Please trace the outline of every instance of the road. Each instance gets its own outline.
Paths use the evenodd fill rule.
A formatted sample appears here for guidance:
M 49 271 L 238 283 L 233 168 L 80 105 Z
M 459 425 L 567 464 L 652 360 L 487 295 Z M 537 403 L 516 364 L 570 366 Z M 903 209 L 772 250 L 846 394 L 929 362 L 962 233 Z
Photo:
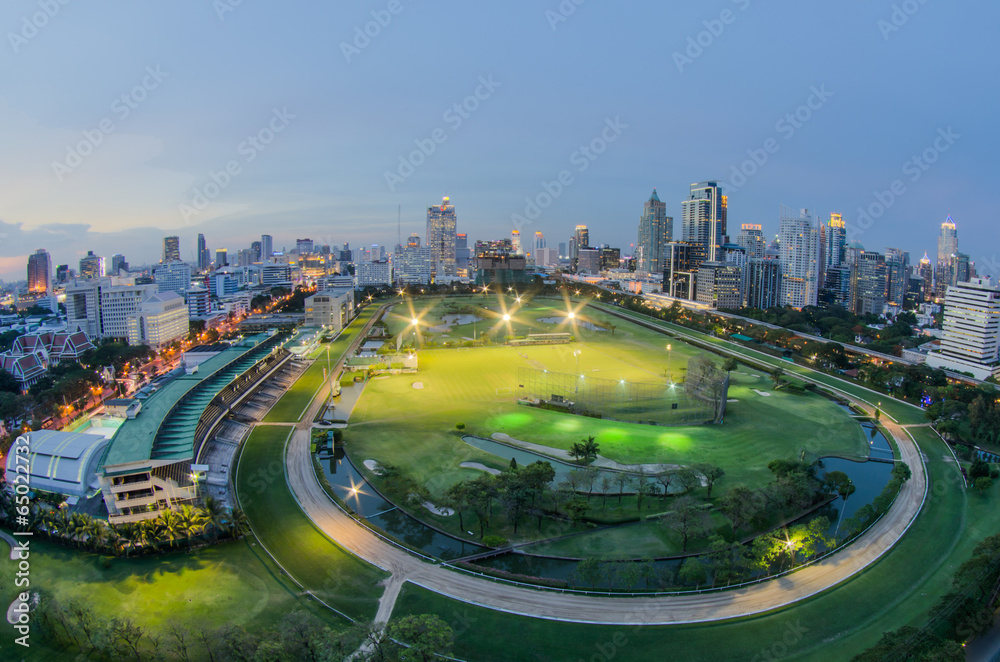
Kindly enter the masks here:
M 577 594 L 535 589 L 494 581 L 452 570 L 425 561 L 385 541 L 353 520 L 328 497 L 316 476 L 309 450 L 311 421 L 325 401 L 325 392 L 320 392 L 298 424 L 286 449 L 286 478 L 291 491 L 308 517 L 332 540 L 360 558 L 392 574 L 379 611 L 379 618 L 389 618 L 397 589 L 406 581 L 459 601 L 526 616 L 579 623 L 645 625 L 696 623 L 742 617 L 781 608 L 828 590 L 866 568 L 891 549 L 918 515 L 927 491 L 927 476 L 920 452 L 912 438 L 901 426 L 883 416 L 882 422 L 896 440 L 903 460 L 912 469 L 912 477 L 902 488 L 892 507 L 877 523 L 844 550 L 788 575 L 747 587 L 705 593 L 654 597 L 615 597 Z M 846 394 L 844 395 L 873 414 L 871 407 Z

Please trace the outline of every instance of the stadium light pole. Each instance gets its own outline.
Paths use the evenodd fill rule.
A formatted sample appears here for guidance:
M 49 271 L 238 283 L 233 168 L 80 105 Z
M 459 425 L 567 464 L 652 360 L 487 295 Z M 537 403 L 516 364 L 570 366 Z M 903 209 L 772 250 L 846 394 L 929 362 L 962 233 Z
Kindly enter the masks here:
M 672 382 L 671 360 L 672 350 L 672 344 L 667 344 L 666 348 L 668 352 L 668 366 L 667 364 L 668 379 Z

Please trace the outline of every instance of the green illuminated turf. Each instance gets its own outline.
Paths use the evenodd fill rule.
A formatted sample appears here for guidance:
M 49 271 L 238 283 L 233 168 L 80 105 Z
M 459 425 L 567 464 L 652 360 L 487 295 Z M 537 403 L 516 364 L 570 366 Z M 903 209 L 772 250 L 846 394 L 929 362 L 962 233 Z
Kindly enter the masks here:
M 284 426 L 262 426 L 254 429 L 244 446 L 237 469 L 237 489 L 241 504 L 261 544 L 277 558 L 279 562 L 292 577 L 305 586 L 318 598 L 355 619 L 370 619 L 376 614 L 378 599 L 383 590 L 377 584 L 386 576 L 382 572 L 344 551 L 318 530 L 302 511 L 287 485 L 282 462 L 286 440 L 291 428 Z

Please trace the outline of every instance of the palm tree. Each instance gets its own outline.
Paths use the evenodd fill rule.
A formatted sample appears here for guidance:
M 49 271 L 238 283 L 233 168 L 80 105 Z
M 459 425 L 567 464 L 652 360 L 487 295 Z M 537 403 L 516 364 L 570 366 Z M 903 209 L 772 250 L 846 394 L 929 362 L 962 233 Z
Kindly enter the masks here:
M 583 449 L 585 453 L 585 460 L 596 460 L 600 449 L 599 445 L 594 436 L 589 436 L 583 443 Z
M 82 545 L 89 531 L 89 517 L 75 512 L 70 518 L 69 526 L 67 530 L 67 534 L 70 540 L 74 541 Z
M 785 373 L 781 367 L 776 367 L 770 372 L 770 376 L 773 382 L 775 388 L 779 386 L 783 377 Z
M 211 496 L 207 496 L 204 500 L 199 514 L 205 528 L 211 527 L 213 534 L 214 542 L 218 542 L 219 533 L 225 520 L 226 514 L 225 509 L 219 501 Z
M 70 537 L 69 532 L 71 525 L 71 515 L 67 509 L 60 509 L 55 515 L 54 519 L 55 533 L 58 537 L 68 541 Z
M 177 512 L 178 530 L 183 536 L 187 538 L 189 551 L 192 549 L 194 537 L 203 529 L 200 516 L 191 505 L 185 505 Z
M 102 521 L 97 519 L 88 517 L 85 529 L 86 541 L 87 546 L 96 551 L 101 547 L 105 536 L 105 526 Z
M 141 521 L 139 525 L 139 531 L 138 540 L 144 546 L 152 546 L 155 550 L 159 546 L 160 536 L 161 520 L 158 518 Z
M 176 513 L 171 510 L 165 510 L 161 512 L 159 519 L 160 531 L 159 539 L 169 541 L 171 547 L 174 547 L 174 543 L 182 536 L 181 524 Z
M 140 537 L 140 528 L 134 523 L 129 522 L 113 528 L 122 544 L 122 549 L 127 559 L 129 554 L 136 546 Z
M 228 532 L 231 537 L 238 538 L 249 532 L 250 528 L 249 522 L 244 512 L 240 509 L 236 508 L 232 508 L 229 512 L 228 517 Z

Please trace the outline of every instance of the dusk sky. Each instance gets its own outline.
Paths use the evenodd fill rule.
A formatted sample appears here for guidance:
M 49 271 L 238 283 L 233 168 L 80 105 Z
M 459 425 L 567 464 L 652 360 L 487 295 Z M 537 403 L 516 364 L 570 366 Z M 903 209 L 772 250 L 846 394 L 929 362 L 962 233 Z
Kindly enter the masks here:
M 402 210 L 402 236 L 425 232 L 425 208 L 448 194 L 456 206 L 460 230 L 474 239 L 508 236 L 532 199 L 547 203 L 545 182 L 569 181 L 521 232 L 543 231 L 550 246 L 567 240 L 578 222 L 589 225 L 591 241 L 631 250 L 643 204 L 655 186 L 679 232 L 681 205 L 691 182 L 717 178 L 728 193 L 731 235 L 745 222 L 762 223 L 768 235 L 777 233 L 779 204 L 823 216 L 840 211 L 866 248 L 900 247 L 918 260 L 926 249 L 933 257 L 939 225 L 950 214 L 958 225 L 960 247 L 986 272 L 997 272 L 997 124 L 1000 5 L 986 1 L 852 0 L 834 3 L 734 0 L 691 3 L 509 0 L 501 3 L 393 0 L 348 3 L 179 0 L 157 3 L 116 0 L 7 0 L 0 5 L 0 279 L 24 279 L 27 254 L 40 247 L 74 268 L 87 249 L 106 256 L 121 251 L 133 266 L 158 260 L 163 235 L 179 234 L 184 259 L 193 260 L 196 233 L 205 233 L 210 247 L 245 248 L 262 233 L 274 234 L 276 249 L 308 236 L 320 244 L 396 244 L 398 204 Z M 859 209 L 871 206 L 873 218 L 859 218 Z

